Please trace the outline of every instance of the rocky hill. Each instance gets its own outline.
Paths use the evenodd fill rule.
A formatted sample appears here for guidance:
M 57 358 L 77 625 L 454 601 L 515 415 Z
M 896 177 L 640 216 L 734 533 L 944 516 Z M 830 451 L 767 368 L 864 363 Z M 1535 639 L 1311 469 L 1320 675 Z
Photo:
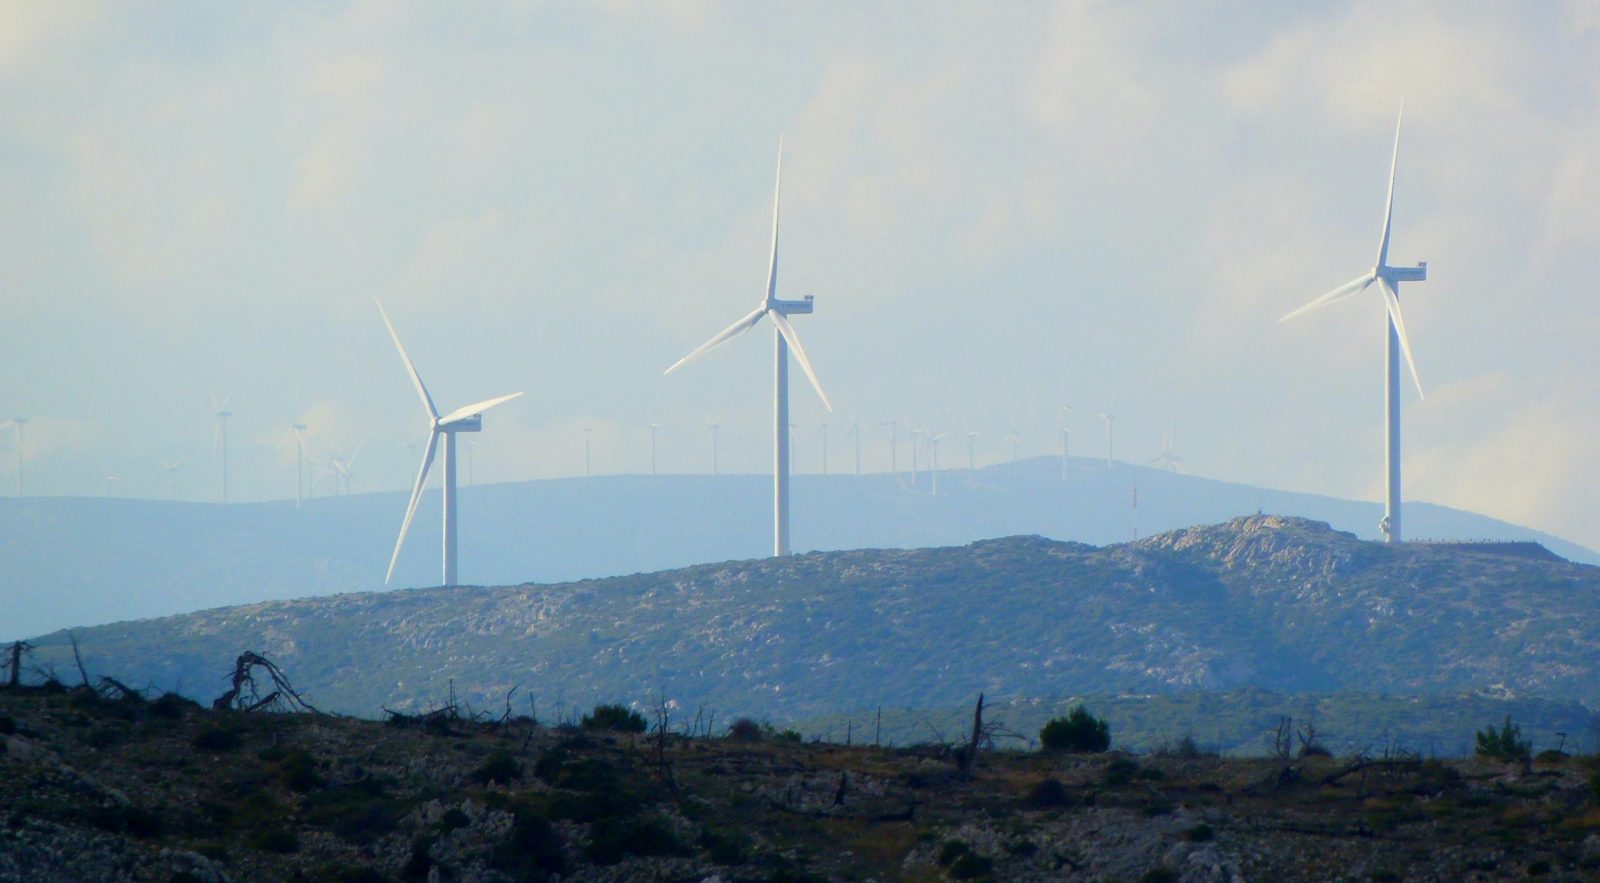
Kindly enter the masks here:
M 953 548 L 815 553 L 555 585 L 413 590 L 255 604 L 78 631 L 88 670 L 206 697 L 235 655 L 249 648 L 274 658 L 324 708 L 367 716 L 438 705 L 451 689 L 477 707 L 494 707 L 516 686 L 547 716 L 605 701 L 643 702 L 658 695 L 689 709 L 784 722 L 877 708 L 926 709 L 965 705 L 980 691 L 995 699 L 1046 699 L 1093 694 L 1163 694 L 1260 688 L 1288 694 L 1356 691 L 1416 696 L 1475 692 L 1595 704 L 1600 659 L 1600 569 L 1497 545 L 1381 545 L 1302 519 L 1255 516 L 1104 547 L 1018 536 Z M 65 633 L 35 640 L 39 662 L 63 673 L 74 665 Z
M 386 589 L 383 579 L 405 504 L 403 492 L 308 499 L 301 510 L 288 501 L 226 505 L 109 498 L 0 498 L 0 574 L 6 578 L 6 602 L 0 612 L 0 641 L 51 631 L 244 603 Z M 1036 535 L 1100 545 L 1263 510 L 1308 517 L 1375 539 L 1380 505 L 1248 486 L 1101 460 L 1075 458 L 1065 479 L 1058 458 L 1035 458 L 978 470 L 944 470 L 934 497 L 925 472 L 914 484 L 907 475 L 796 475 L 793 492 L 795 550 L 944 547 L 1010 535 Z M 771 478 L 757 475 L 616 475 L 463 487 L 460 502 L 460 578 L 479 585 L 569 581 L 763 556 L 771 547 Z M 1551 536 L 1473 513 L 1418 502 L 1406 504 L 1410 538 L 1532 540 L 1571 560 L 1600 564 L 1600 553 Z M 395 574 L 394 587 L 432 585 L 439 577 L 438 491 L 426 492 Z
M 819 883 L 823 881 L 1106 880 L 1230 883 L 1234 881 L 1591 879 L 1600 868 L 1600 776 L 1594 759 L 1549 755 L 1530 763 L 1387 756 L 1224 759 L 1187 750 L 1145 755 L 982 751 L 967 771 L 944 745 L 896 749 L 805 743 L 749 727 L 732 736 L 691 736 L 692 718 L 640 733 L 542 727 L 527 719 L 368 721 L 301 714 L 204 710 L 172 696 L 142 697 L 106 683 L 102 688 L 0 688 L 0 882 L 108 881 L 373 883 L 401 880 L 506 883 L 513 880 Z

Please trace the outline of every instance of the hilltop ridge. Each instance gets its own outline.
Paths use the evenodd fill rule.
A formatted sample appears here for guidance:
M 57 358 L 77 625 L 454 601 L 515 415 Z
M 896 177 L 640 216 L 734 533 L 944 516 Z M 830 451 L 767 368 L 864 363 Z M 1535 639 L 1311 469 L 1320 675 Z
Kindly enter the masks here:
M 1306 519 L 1252 516 L 1104 547 L 1018 536 L 935 549 L 821 552 L 568 583 L 397 591 L 260 603 L 82 630 L 77 634 L 89 667 L 164 686 L 214 683 L 218 667 L 246 648 L 274 657 L 323 707 L 358 714 L 425 708 L 451 690 L 485 707 L 516 685 L 550 706 L 665 696 L 681 705 L 784 721 L 871 707 L 932 708 L 959 705 L 980 692 L 999 698 L 1262 688 L 1288 694 L 1350 690 L 1435 695 L 1482 691 L 1593 704 L 1600 665 L 1600 568 L 1563 561 L 1489 555 L 1429 544 L 1383 546 Z M 71 664 L 65 634 L 38 639 L 40 658 L 62 669 Z

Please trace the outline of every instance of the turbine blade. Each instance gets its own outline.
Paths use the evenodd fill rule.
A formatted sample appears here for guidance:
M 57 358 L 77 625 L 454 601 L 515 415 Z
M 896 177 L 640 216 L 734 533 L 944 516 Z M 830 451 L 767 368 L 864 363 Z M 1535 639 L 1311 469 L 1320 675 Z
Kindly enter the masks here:
M 1340 286 L 1300 308 L 1282 317 L 1280 322 L 1289 320 L 1360 292 L 1372 284 L 1375 279 L 1375 275 L 1369 272 Z
M 416 482 L 408 506 L 407 510 L 391 559 L 385 580 L 386 585 L 391 578 L 402 547 L 419 502 L 435 452 L 439 431 L 435 428 L 430 430 L 430 437 L 426 446 Z
M 822 388 L 793 328 L 784 316 L 776 310 L 769 310 L 768 314 L 793 352 L 797 361 L 815 389 L 828 411 L 833 411 L 831 403 Z
M 724 330 L 668 368 L 663 374 L 669 374 L 686 364 L 698 358 L 727 340 L 742 333 L 755 325 L 766 313 L 767 308 L 763 305 Z
M 766 297 L 767 304 L 775 299 L 775 292 L 778 258 L 779 213 L 781 198 L 782 137 L 780 134 L 775 188 L 769 272 Z
M 1401 348 L 1409 367 L 1420 398 L 1425 398 L 1404 324 L 1397 294 L 1385 279 L 1380 279 L 1379 283 L 1384 297 L 1387 310 L 1396 331 Z
M 375 298 L 384 322 L 390 333 L 394 343 L 400 354 L 417 391 L 431 417 L 436 420 L 439 415 L 433 401 L 401 342 L 380 301 Z
M 516 392 L 462 407 L 439 419 L 439 424 L 443 425 L 484 412 L 493 407 L 521 396 L 523 392 Z
M 1390 240 L 1394 191 L 1401 126 L 1403 119 L 1403 100 L 1397 121 L 1389 181 L 1384 224 L 1376 266 L 1381 268 L 1386 266 L 1387 256 Z

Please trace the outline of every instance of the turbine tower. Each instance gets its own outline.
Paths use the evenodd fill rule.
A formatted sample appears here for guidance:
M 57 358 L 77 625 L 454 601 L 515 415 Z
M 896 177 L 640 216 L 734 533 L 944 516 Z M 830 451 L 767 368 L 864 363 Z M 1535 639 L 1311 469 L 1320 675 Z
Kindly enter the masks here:
M 590 443 L 591 439 L 592 427 L 584 427 L 582 430 L 584 442 L 584 474 L 586 478 L 592 476 L 591 463 L 591 448 Z
M 713 476 L 719 475 L 719 440 L 720 420 L 716 418 L 708 419 L 708 427 L 710 431 L 711 443 L 711 472 Z
M 1114 437 L 1113 433 L 1115 413 L 1101 413 L 1100 416 L 1105 420 L 1107 437 L 1107 456 L 1106 461 L 1108 470 L 1113 468 L 1114 452 Z
M 216 422 L 214 426 L 213 448 L 220 456 L 220 484 L 219 501 L 225 504 L 228 500 L 227 421 L 234 414 L 226 409 L 231 393 L 225 395 L 219 400 L 213 391 L 211 395 Z
M 788 388 L 788 365 L 790 349 L 829 412 L 832 408 L 787 316 L 813 313 L 814 302 L 811 294 L 799 301 L 779 300 L 776 295 L 782 144 L 780 137 L 777 180 L 775 190 L 769 271 L 765 295 L 757 308 L 669 367 L 664 373 L 668 374 L 768 318 L 774 326 L 775 371 L 774 396 L 774 556 L 784 556 L 790 553 L 789 526 L 790 432 Z
M 291 425 L 275 447 L 280 449 L 292 437 L 296 443 L 297 457 L 297 477 L 295 503 L 296 509 L 300 509 L 302 505 L 305 466 L 306 460 L 304 442 L 304 433 L 307 427 L 303 422 L 296 422 Z
M 898 422 L 895 420 L 890 420 L 879 425 L 887 426 L 890 430 L 889 439 L 890 443 L 890 475 L 898 475 L 897 458 L 897 432 Z
M 927 435 L 927 440 L 930 446 L 931 462 L 931 485 L 930 494 L 937 496 L 939 471 L 938 464 L 938 446 L 944 435 L 943 433 Z
M 861 473 L 861 433 L 859 421 L 853 420 L 847 433 L 853 440 L 854 446 L 854 475 L 859 477 Z
M 828 456 L 827 437 L 828 423 L 824 420 L 820 425 L 819 431 L 817 435 L 821 441 L 822 458 L 821 456 L 822 472 L 823 476 L 828 474 Z
M 1403 352 L 1420 399 L 1423 392 L 1401 313 L 1398 292 L 1400 282 L 1421 282 L 1427 278 L 1427 262 L 1420 262 L 1415 266 L 1391 266 L 1388 262 L 1398 150 L 1403 114 L 1403 104 L 1397 121 L 1385 213 L 1379 249 L 1374 267 L 1369 271 L 1285 316 L 1279 321 L 1286 321 L 1331 303 L 1358 294 L 1377 282 L 1385 304 L 1386 346 L 1385 393 L 1386 411 L 1386 513 L 1378 527 L 1388 542 L 1402 542 L 1400 450 L 1400 379 L 1399 356 Z
M 493 407 L 521 396 L 521 391 L 465 406 L 441 416 L 423 382 L 403 347 L 393 326 L 379 301 L 378 307 L 413 384 L 427 411 L 430 424 L 429 435 L 418 474 L 386 575 L 386 583 L 390 580 L 425 485 L 435 453 L 441 439 L 444 464 L 443 489 L 443 549 L 442 584 L 448 586 L 457 585 L 456 464 L 456 434 L 480 432 L 482 428 L 482 413 Z
M 1016 462 L 1019 455 L 1019 447 L 1020 435 L 1018 431 L 1014 429 L 1008 432 L 1005 438 L 1011 448 L 1011 462 Z
M 660 425 L 652 422 L 649 426 L 650 436 L 650 469 L 652 477 L 657 475 L 657 432 Z
M 975 471 L 975 439 L 981 432 L 968 428 L 964 425 L 969 457 L 969 471 Z
M 1062 479 L 1067 481 L 1069 474 L 1069 455 L 1071 430 L 1068 424 L 1073 410 L 1067 406 L 1061 406 L 1062 418 Z
M 17 459 L 16 482 L 16 497 L 22 497 L 24 492 L 23 475 L 24 460 L 23 445 L 24 426 L 28 422 L 27 418 L 17 416 L 0 425 L 0 427 L 9 426 L 13 427 L 15 432 L 16 455 Z
M 182 458 L 172 461 L 161 460 L 162 465 L 167 474 L 169 489 L 169 502 L 176 501 L 176 471 L 182 463 Z
M 1169 428 L 1163 432 L 1161 454 L 1149 461 L 1149 464 L 1164 470 L 1179 473 L 1183 472 L 1181 459 L 1176 452 L 1175 445 L 1175 432 Z

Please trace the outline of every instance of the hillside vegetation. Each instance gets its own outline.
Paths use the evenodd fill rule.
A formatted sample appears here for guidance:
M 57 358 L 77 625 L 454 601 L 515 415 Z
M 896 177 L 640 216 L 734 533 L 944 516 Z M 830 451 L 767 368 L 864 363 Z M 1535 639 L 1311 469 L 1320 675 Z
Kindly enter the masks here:
M 1381 545 L 1302 519 L 1256 516 L 1103 548 L 1020 536 L 951 548 L 814 553 L 556 585 L 412 590 L 264 603 L 82 630 L 77 634 L 91 672 L 119 672 L 132 682 L 207 694 L 230 659 L 247 648 L 275 659 L 321 708 L 374 717 L 384 708 L 413 712 L 440 703 L 451 689 L 477 707 L 496 707 L 514 686 L 547 718 L 604 701 L 641 702 L 660 696 L 683 709 L 785 722 L 876 709 L 931 709 L 964 706 L 980 691 L 995 699 L 1046 701 L 1084 695 L 1142 696 L 1263 689 L 1290 696 L 1344 692 L 1414 696 L 1472 693 L 1559 701 L 1580 722 L 1559 724 L 1574 736 L 1600 679 L 1600 570 L 1515 546 Z M 36 640 L 40 661 L 63 671 L 73 663 L 65 634 Z
M 1154 755 L 985 752 L 964 772 L 940 744 L 891 749 L 798 742 L 745 727 L 745 737 L 688 738 L 677 718 L 647 733 L 586 732 L 511 718 L 498 722 L 453 719 L 372 721 L 301 714 L 209 711 L 171 696 L 148 699 L 106 684 L 102 691 L 55 686 L 0 690 L 0 881 L 148 880 L 217 883 L 227 880 L 363 883 L 394 880 L 747 881 L 1127 880 L 1145 881 L 1329 880 L 1493 880 L 1534 876 L 1579 880 L 1600 871 L 1600 811 L 1593 759 L 1550 756 L 1528 765 L 1490 760 L 1432 761 L 1402 754 L 1353 758 L 1224 759 L 1187 752 Z

